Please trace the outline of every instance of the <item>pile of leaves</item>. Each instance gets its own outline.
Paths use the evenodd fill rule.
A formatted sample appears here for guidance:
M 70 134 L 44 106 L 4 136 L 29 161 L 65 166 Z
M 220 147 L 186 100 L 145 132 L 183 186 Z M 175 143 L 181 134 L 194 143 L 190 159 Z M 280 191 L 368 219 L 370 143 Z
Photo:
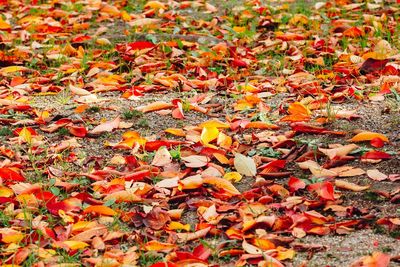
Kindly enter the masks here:
M 356 106 L 391 104 L 381 114 L 400 114 L 399 5 L 343 1 L 266 4 L 256 0 L 243 2 L 232 10 L 203 1 L 29 1 L 0 1 L 0 136 L 0 263 L 5 266 L 216 266 L 283 266 L 290 263 L 298 251 L 316 252 L 326 247 L 298 242 L 306 235 L 345 235 L 359 229 L 379 227 L 385 231 L 400 232 L 398 209 L 391 214 L 371 214 L 371 207 L 360 207 L 346 200 L 353 194 L 363 192 L 376 195 L 394 207 L 400 200 L 400 168 L 385 170 L 378 168 L 383 161 L 393 166 L 399 163 L 399 121 L 395 121 L 389 133 L 366 127 L 346 130 L 337 126 L 345 122 L 355 123 L 364 116 Z M 379 251 L 348 264 L 355 266 L 388 266 L 390 261 L 399 260 Z M 154 114 L 164 122 L 149 130 L 148 114 Z M 376 185 L 387 182 L 392 186 L 386 190 L 376 189 Z M 155 101 L 144 101 L 149 94 L 156 97 Z M 347 177 L 368 178 L 350 181 Z

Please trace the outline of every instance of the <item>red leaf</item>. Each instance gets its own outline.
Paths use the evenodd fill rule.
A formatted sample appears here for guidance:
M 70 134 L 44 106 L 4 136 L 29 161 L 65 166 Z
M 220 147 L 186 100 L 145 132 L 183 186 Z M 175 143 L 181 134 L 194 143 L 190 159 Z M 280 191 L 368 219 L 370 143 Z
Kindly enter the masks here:
M 85 127 L 77 126 L 69 126 L 68 129 L 71 134 L 78 137 L 85 137 L 87 133 L 87 131 Z
M 327 200 L 331 200 L 333 201 L 335 200 L 334 193 L 334 188 L 332 183 L 325 181 L 326 182 L 317 183 L 309 185 L 308 188 L 309 190 L 314 191 L 322 198 Z
M 284 168 L 286 164 L 286 160 L 275 160 L 259 167 L 259 169 L 261 169 L 263 170 L 262 173 L 266 173 L 279 171 L 279 170 Z
M 148 267 L 177 267 L 179 266 L 171 262 L 158 262 L 154 264 Z
M 71 41 L 73 43 L 81 43 L 91 39 L 93 39 L 89 36 L 85 35 L 82 35 L 74 37 Z
M 151 43 L 153 42 L 143 41 L 136 41 L 138 42 L 133 42 L 128 44 L 127 46 L 129 49 L 130 50 L 138 50 L 147 49 L 155 47 L 155 44 Z
M 306 186 L 305 182 L 298 178 L 293 176 L 292 176 L 289 178 L 288 185 L 291 192 L 294 192 L 300 189 L 304 189 Z
M 25 129 L 31 133 L 31 135 L 37 135 L 36 131 L 32 128 L 30 127 L 29 127 L 25 128 Z M 14 135 L 18 136 L 20 133 L 24 128 L 17 128 L 18 129 L 16 129 L 13 131 Z
M 149 177 L 150 177 L 151 173 L 150 170 L 143 170 L 135 172 L 134 172 L 121 177 L 122 178 L 126 180 L 124 181 L 142 181 L 144 178 Z
M 372 146 L 376 148 L 382 148 L 384 145 L 385 144 L 383 140 L 378 137 L 374 137 L 376 138 L 371 139 L 370 143 L 371 145 Z
M 360 72 L 363 74 L 365 74 L 373 72 L 382 70 L 388 62 L 390 60 L 386 59 L 384 60 L 380 60 L 369 58 L 361 65 Z
M 50 213 L 51 213 L 54 215 L 58 215 L 58 211 L 61 210 L 65 211 L 63 212 L 74 211 L 79 211 L 80 209 L 79 204 L 81 204 L 80 200 L 79 200 L 75 198 L 71 198 L 59 202 L 51 201 L 47 203 L 46 202 L 46 206 Z
M 240 59 L 236 59 L 238 58 L 234 59 L 233 59 L 231 63 L 231 66 L 234 67 L 247 67 L 247 63 L 244 61 Z
M 0 178 L 4 181 L 10 181 L 21 182 L 25 181 L 25 178 L 23 176 L 16 172 L 8 168 L 0 168 Z
M 203 260 L 207 260 L 211 254 L 212 252 L 212 250 L 208 247 L 203 246 L 205 245 L 200 244 L 200 245 L 196 247 L 193 251 L 193 255 L 199 259 Z
M 160 147 L 165 146 L 169 148 L 176 145 L 184 144 L 186 142 L 171 140 L 159 140 L 157 141 L 152 141 L 146 142 L 145 147 L 146 150 L 150 152 L 154 151 L 159 149 Z
M 390 159 L 391 157 L 391 155 L 385 152 L 379 151 L 370 151 L 361 156 L 361 159 Z

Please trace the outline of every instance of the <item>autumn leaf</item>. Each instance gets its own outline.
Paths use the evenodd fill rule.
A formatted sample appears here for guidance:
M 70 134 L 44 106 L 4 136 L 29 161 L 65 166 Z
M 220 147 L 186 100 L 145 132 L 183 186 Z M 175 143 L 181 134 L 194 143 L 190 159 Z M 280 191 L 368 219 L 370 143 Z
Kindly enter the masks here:
M 97 126 L 87 133 L 94 134 L 100 134 L 104 132 L 110 132 L 115 129 L 119 127 L 120 122 L 120 118 L 118 117 L 117 116 L 114 120 L 103 123 Z
M 367 189 L 371 187 L 369 185 L 363 186 L 358 185 L 353 183 L 342 180 L 335 180 L 335 186 L 338 188 L 349 190 L 357 192 L 366 190 Z
M 366 172 L 368 177 L 374 180 L 379 181 L 385 180 L 389 177 L 378 170 L 376 169 L 369 169 L 371 170 L 367 170 L 367 172 Z
M 116 212 L 110 208 L 106 206 L 100 205 L 92 205 L 83 210 L 84 215 L 85 214 L 89 213 L 93 213 L 98 215 L 113 216 L 117 215 L 117 212 Z
M 389 142 L 388 138 L 384 135 L 379 133 L 373 132 L 365 131 L 357 134 L 352 138 L 349 140 L 353 142 L 370 141 L 374 139 L 374 138 L 378 138 L 385 142 Z
M 234 196 L 235 195 L 240 195 L 240 193 L 229 181 L 222 178 L 214 177 L 204 177 L 203 179 L 203 183 L 212 185 L 219 189 L 224 191 L 230 195 Z
M 256 165 L 253 159 L 249 157 L 247 157 L 239 153 L 236 153 L 235 156 L 234 161 L 234 165 L 237 171 L 241 174 L 247 176 L 255 176 L 257 172 Z

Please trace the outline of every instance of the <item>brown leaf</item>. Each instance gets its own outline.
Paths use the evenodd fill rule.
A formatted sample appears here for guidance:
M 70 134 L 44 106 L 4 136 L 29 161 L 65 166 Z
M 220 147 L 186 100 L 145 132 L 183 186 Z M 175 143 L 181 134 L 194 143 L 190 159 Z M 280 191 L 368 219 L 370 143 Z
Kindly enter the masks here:
M 207 235 L 207 234 L 211 229 L 211 227 L 208 227 L 197 231 L 193 233 L 177 233 L 179 243 L 180 242 L 185 242 L 201 238 Z
M 145 217 L 143 220 L 143 222 L 146 226 L 151 228 L 155 230 L 159 230 L 163 228 L 170 219 L 169 214 L 165 211 L 158 207 L 154 207 Z

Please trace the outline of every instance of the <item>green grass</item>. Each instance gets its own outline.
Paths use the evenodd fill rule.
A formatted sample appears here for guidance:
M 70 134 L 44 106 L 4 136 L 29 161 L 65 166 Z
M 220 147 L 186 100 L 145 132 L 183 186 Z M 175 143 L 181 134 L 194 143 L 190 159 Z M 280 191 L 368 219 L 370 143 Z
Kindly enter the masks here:
M 143 112 L 136 110 L 125 109 L 122 113 L 122 117 L 127 120 L 133 119 L 136 118 L 141 118 L 143 116 Z
M 12 130 L 11 130 L 7 127 L 4 127 L 0 128 L 0 136 L 9 136 L 13 134 Z

